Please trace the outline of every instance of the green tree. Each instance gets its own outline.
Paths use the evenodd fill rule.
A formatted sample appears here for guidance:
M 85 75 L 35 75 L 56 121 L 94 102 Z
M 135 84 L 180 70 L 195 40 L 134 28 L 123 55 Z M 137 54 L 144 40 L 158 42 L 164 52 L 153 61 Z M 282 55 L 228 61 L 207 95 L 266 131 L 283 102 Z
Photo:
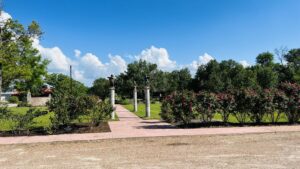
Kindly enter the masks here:
M 119 75 L 116 80 L 116 87 L 117 93 L 128 97 L 132 95 L 132 91 L 133 87 L 135 81 L 138 87 L 138 89 L 143 89 L 145 85 L 145 76 L 149 76 L 150 78 L 150 85 L 151 89 L 155 89 L 158 88 L 155 83 L 152 82 L 153 80 L 160 71 L 157 69 L 157 65 L 155 64 L 149 63 L 143 60 L 139 60 L 132 63 L 128 64 L 126 72 Z
M 108 79 L 103 78 L 99 78 L 97 79 L 93 82 L 93 86 L 89 89 L 89 93 L 95 95 L 99 97 L 103 100 L 109 96 L 109 83 Z
M 262 87 L 264 89 L 276 87 L 278 83 L 278 73 L 275 71 L 274 71 L 273 67 L 268 67 L 258 66 L 254 68 L 257 74 L 257 81 L 261 88 Z
M 293 79 L 290 79 L 291 82 L 295 82 L 299 84 L 300 84 L 300 48 L 296 49 L 293 49 L 288 52 L 284 57 L 287 62 L 287 68 L 291 74 L 292 78 Z
M 78 81 L 74 80 L 72 80 L 72 87 L 71 86 L 71 80 L 68 76 L 61 74 L 49 74 L 51 75 L 47 75 L 45 79 L 45 82 L 50 85 L 53 86 L 54 90 L 54 95 L 60 93 L 64 95 L 66 94 L 71 95 L 75 97 L 83 96 L 87 94 L 87 92 L 88 88 L 85 85 Z M 72 88 L 72 92 L 71 89 L 71 87 Z
M 274 55 L 272 53 L 268 52 L 266 52 L 259 54 L 256 58 L 256 63 L 263 66 L 269 66 L 273 64 L 274 62 Z
M 211 60 L 207 65 L 203 65 L 199 66 L 195 76 L 195 79 L 193 84 L 196 91 L 202 90 L 206 90 L 214 92 L 221 91 L 223 88 L 223 84 L 224 84 L 221 79 L 220 67 L 219 63 L 215 60 Z
M 32 22 L 26 30 L 23 25 L 14 20 L 8 19 L 0 29 L 1 42 L 0 47 L 0 62 L 3 66 L 3 79 L 2 86 L 4 90 L 8 88 L 13 85 L 18 89 L 22 91 L 31 90 L 35 89 L 43 83 L 43 77 L 48 73 L 46 68 L 49 62 L 49 61 L 42 59 L 42 58 L 37 49 L 33 47 L 32 43 L 34 38 L 40 38 L 42 32 L 39 26 L 36 22 Z
M 171 92 L 178 90 L 182 90 L 184 89 L 186 90 L 190 88 L 190 85 L 192 78 L 190 71 L 186 68 L 179 70 L 175 70 L 168 74 L 168 82 L 167 86 L 169 86 L 169 87 L 168 91 Z

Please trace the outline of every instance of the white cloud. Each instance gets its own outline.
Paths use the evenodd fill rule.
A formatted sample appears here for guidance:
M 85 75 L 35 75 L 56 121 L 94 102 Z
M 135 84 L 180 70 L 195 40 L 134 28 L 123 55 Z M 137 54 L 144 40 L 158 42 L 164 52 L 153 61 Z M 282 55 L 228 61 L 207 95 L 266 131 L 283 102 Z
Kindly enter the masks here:
M 91 85 L 96 78 L 103 77 L 105 78 L 111 74 L 117 75 L 123 72 L 127 69 L 127 64 L 125 60 L 121 56 L 117 55 L 113 56 L 114 55 L 109 55 L 109 63 L 102 63 L 99 57 L 91 53 L 87 53 L 80 57 L 81 53 L 79 50 L 74 50 L 75 54 L 75 58 L 70 58 L 65 55 L 59 47 L 47 48 L 41 45 L 39 39 L 33 39 L 33 46 L 38 49 L 43 58 L 51 61 L 47 68 L 50 73 L 58 73 L 69 74 L 69 66 L 72 65 L 73 67 L 73 73 L 74 79 L 78 80 L 84 83 L 89 86 Z
M 69 66 L 71 63 L 70 59 L 67 58 L 67 57 L 62 51 L 59 47 L 46 48 L 41 45 L 39 40 L 38 39 L 34 39 L 33 42 L 33 47 L 34 47 L 39 50 L 40 53 L 44 59 L 47 59 L 51 61 L 49 65 L 48 64 L 48 69 L 50 72 L 61 73 L 68 71 L 69 67 Z
M 126 62 L 121 56 L 117 55 L 114 56 L 110 54 L 109 53 L 110 63 L 109 67 L 114 70 L 110 71 L 113 72 L 117 72 L 118 74 L 126 71 L 127 67 L 127 63 Z
M 136 55 L 136 59 L 141 59 L 147 61 L 151 63 L 153 63 L 157 64 L 158 68 L 162 70 L 168 71 L 172 70 L 176 68 L 176 61 L 173 61 L 171 60 L 167 51 L 165 48 L 156 48 L 155 46 L 151 46 L 150 48 L 143 50 L 137 57 Z
M 208 63 L 212 60 L 214 60 L 214 57 L 208 54 L 209 53 L 205 53 L 197 58 L 199 59 L 197 60 L 192 61 L 192 63 L 191 64 L 187 66 L 190 70 L 192 74 L 196 74 L 195 73 L 200 65 L 204 65 Z
M 245 60 L 243 60 L 239 62 L 243 67 L 247 67 L 252 66 Z
M 5 23 L 8 19 L 12 19 L 11 15 L 5 12 L 6 11 L 1 11 L 0 16 L 0 26 L 3 26 L 4 25 L 4 21 Z
M 78 59 L 81 55 L 81 51 L 77 49 L 75 49 L 74 52 L 75 55 Z

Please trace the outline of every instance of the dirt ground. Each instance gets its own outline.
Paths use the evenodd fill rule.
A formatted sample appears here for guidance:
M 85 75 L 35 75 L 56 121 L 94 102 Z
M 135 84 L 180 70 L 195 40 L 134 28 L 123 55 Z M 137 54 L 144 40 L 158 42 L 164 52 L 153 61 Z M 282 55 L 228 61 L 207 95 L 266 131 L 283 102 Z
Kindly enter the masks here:
M 198 136 L 164 137 L 140 138 L 103 140 L 87 142 L 65 142 L 13 145 L 0 145 L 0 169 L 11 168 L 69 168 L 122 168 L 126 169 L 135 168 L 149 168 L 153 169 L 166 168 L 174 169 L 193 168 L 258 168 L 266 169 L 289 168 L 300 168 L 300 132 L 284 132 L 280 133 L 236 135 L 212 136 Z

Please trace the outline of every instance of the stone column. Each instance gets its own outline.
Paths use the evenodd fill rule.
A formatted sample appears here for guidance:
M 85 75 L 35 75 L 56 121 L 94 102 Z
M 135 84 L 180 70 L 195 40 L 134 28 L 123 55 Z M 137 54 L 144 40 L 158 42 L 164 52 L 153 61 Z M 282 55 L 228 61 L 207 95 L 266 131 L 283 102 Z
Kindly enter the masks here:
M 146 107 L 145 105 L 146 111 L 146 117 L 150 117 L 151 116 L 150 105 L 150 88 L 151 87 L 147 86 L 145 88 L 145 97 Z
M 110 89 L 111 98 L 110 96 L 110 101 L 113 108 L 112 115 L 111 113 L 111 117 L 114 121 L 115 117 L 115 89 L 116 88 L 112 87 Z
M 137 88 L 138 87 L 134 86 L 134 90 L 133 95 L 134 99 L 133 97 L 134 107 L 134 112 L 137 112 L 138 111 L 137 98 Z
M 30 104 L 31 104 L 31 94 L 29 90 L 27 93 L 27 103 Z

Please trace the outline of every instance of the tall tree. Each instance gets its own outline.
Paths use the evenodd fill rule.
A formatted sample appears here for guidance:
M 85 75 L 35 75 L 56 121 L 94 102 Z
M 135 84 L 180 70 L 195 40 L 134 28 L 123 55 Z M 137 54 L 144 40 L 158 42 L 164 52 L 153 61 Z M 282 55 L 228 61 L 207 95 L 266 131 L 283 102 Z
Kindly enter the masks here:
M 72 79 L 72 83 L 70 77 L 62 74 L 49 74 L 51 75 L 47 75 L 45 79 L 45 82 L 50 85 L 53 86 L 54 90 L 54 94 L 59 93 L 71 95 L 75 97 L 87 95 L 87 88 L 85 85 L 78 81 Z M 71 87 L 70 87 L 72 84 L 72 92 L 70 89 Z
M 99 78 L 97 79 L 93 82 L 93 86 L 89 89 L 89 93 L 100 97 L 103 100 L 109 96 L 109 83 L 108 79 L 103 78 Z
M 0 48 L 0 62 L 3 66 L 3 78 L 2 87 L 7 90 L 9 87 L 14 86 L 22 91 L 31 90 L 39 86 L 43 83 L 43 78 L 47 73 L 47 66 L 49 61 L 42 59 L 41 55 L 40 55 L 38 50 L 34 48 L 32 44 L 34 38 L 40 38 L 42 32 L 39 26 L 36 22 L 32 22 L 26 30 L 23 25 L 14 20 L 8 19 L 0 28 L 0 36 L 1 41 Z
M 288 52 L 284 57 L 287 62 L 287 68 L 291 74 L 292 78 L 290 81 L 295 82 L 299 84 L 300 84 L 300 48 L 296 49 L 293 49 Z
M 116 80 L 116 87 L 117 93 L 128 97 L 132 95 L 132 91 L 133 87 L 135 81 L 138 87 L 138 89 L 143 90 L 143 89 L 145 85 L 145 76 L 149 76 L 150 80 L 150 84 L 152 89 L 156 89 L 157 88 L 156 84 L 152 82 L 156 77 L 157 74 L 159 74 L 159 71 L 156 64 L 149 63 L 143 60 L 139 60 L 132 63 L 128 64 L 126 72 L 119 75 Z
M 274 55 L 272 53 L 268 52 L 266 52 L 259 54 L 256 58 L 256 63 L 263 66 L 269 66 L 273 64 L 274 62 Z

